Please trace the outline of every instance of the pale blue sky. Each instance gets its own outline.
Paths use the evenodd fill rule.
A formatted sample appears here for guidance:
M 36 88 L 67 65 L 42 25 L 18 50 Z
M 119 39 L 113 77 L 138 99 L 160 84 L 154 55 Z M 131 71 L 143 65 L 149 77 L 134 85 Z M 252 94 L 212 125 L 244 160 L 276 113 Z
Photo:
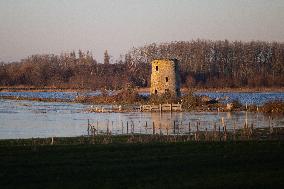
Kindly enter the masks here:
M 53 53 L 58 54 L 78 49 L 91 50 L 94 56 L 101 62 L 104 50 L 108 49 L 115 60 L 120 54 L 124 54 L 134 46 L 140 46 L 154 42 L 167 42 L 179 40 L 205 39 L 218 40 L 240 40 L 245 41 L 256 40 L 284 42 L 284 0 L 0 0 L 0 61 L 8 61 L 19 60 L 33 54 Z

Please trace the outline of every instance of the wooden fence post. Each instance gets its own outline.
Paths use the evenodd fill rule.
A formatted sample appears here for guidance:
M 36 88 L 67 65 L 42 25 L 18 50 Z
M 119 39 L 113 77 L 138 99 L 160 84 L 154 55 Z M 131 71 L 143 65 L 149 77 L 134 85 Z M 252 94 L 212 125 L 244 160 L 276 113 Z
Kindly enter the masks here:
M 225 123 L 224 125 L 224 133 L 225 131 L 224 136 L 224 140 L 227 141 L 227 128 Z
M 219 124 L 218 129 L 218 133 L 219 141 L 221 141 L 221 129 Z
M 178 121 L 176 125 L 177 129 L 177 134 L 178 136 L 180 131 L 179 127 L 179 123 Z
M 108 119 L 107 126 L 107 136 L 109 133 L 109 121 Z
M 199 122 L 197 122 L 196 125 L 196 140 L 199 140 Z
M 89 136 L 90 129 L 90 125 L 89 120 L 88 118 L 88 130 L 87 128 L 88 136 Z
M 147 126 L 148 128 L 147 124 L 148 125 L 146 120 L 145 129 L 147 135 Z
M 131 134 L 135 133 L 134 132 L 134 123 L 132 119 L 131 121 Z
M 234 121 L 233 128 L 233 139 L 235 142 L 236 138 L 236 123 Z
M 128 133 L 128 120 L 127 122 L 127 135 Z
M 214 126 L 213 131 L 213 139 L 216 140 L 217 136 L 217 132 L 216 123 L 214 121 L 214 125 L 213 128 Z
M 166 129 L 167 135 L 168 137 L 169 132 L 168 134 L 169 127 L 167 125 Z

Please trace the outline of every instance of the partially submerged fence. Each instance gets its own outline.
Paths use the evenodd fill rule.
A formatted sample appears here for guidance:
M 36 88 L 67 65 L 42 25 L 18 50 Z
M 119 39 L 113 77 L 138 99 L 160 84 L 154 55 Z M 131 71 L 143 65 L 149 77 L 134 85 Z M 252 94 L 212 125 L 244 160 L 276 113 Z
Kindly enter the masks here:
M 149 111 L 154 111 L 156 112 L 161 111 L 159 112 L 164 111 L 182 111 L 182 105 L 180 104 L 161 104 L 157 105 L 141 105 L 140 107 L 140 111 L 146 112 Z
M 187 124 L 180 122 L 174 121 L 170 124 L 162 125 L 161 123 L 153 122 L 147 122 L 136 124 L 132 121 L 120 122 L 120 124 L 113 122 L 108 122 L 106 126 L 101 127 L 100 122 L 91 123 L 88 119 L 88 136 L 97 137 L 102 136 L 123 135 L 127 135 L 131 136 L 132 140 L 137 140 L 134 138 L 138 137 L 140 141 L 141 140 L 149 140 L 158 139 L 164 141 L 185 141 L 183 140 L 190 141 L 213 141 L 256 140 L 284 140 L 284 127 L 273 127 L 273 125 L 269 125 L 268 127 L 256 128 L 253 123 L 249 125 L 245 121 L 244 125 L 240 126 L 234 124 L 232 128 L 227 128 L 226 124 L 223 119 L 219 124 L 215 124 L 210 126 L 200 126 L 200 122 L 188 122 Z

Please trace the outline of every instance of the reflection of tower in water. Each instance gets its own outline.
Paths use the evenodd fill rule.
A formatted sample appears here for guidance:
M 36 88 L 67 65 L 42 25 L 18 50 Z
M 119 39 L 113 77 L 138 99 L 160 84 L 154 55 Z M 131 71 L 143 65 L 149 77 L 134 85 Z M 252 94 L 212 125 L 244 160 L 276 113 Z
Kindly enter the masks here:
M 152 124 L 154 124 L 154 125 L 156 132 L 157 133 L 162 132 L 162 134 L 164 134 L 169 133 L 169 134 L 173 133 L 173 130 L 178 129 L 173 126 L 180 127 L 181 121 L 179 120 L 182 120 L 182 113 L 170 112 L 165 112 L 161 113 L 157 112 L 153 112 L 152 114 L 151 112 Z

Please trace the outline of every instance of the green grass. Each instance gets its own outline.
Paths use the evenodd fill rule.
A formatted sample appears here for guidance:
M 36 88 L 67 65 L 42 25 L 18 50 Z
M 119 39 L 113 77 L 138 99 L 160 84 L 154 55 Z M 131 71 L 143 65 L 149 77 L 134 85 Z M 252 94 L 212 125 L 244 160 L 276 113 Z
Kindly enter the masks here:
M 201 142 L 171 143 L 165 144 L 159 143 L 137 144 L 117 143 L 105 145 L 41 145 L 35 146 L 27 145 L 9 145 L 10 143 L 0 141 L 0 188 L 108 188 L 284 188 L 284 142 L 280 141 L 266 141 L 258 142 L 254 141 L 221 143 L 217 142 Z

